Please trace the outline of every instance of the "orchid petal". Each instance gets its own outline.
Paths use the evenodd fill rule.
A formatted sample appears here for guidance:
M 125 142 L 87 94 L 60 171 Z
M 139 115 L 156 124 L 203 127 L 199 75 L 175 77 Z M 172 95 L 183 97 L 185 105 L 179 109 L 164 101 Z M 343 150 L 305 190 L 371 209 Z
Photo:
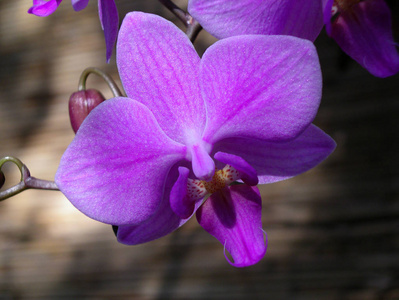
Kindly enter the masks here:
M 392 33 L 391 12 L 384 0 L 372 0 L 370 1 L 363 1 L 356 4 L 346 10 L 339 11 L 338 15 L 331 25 L 331 36 L 338 44 L 344 52 L 345 52 L 373 75 L 379 77 L 386 77 L 391 76 L 399 72 L 399 54 L 396 48 Z M 326 6 L 326 10 L 330 6 Z
M 320 32 L 323 26 L 323 22 L 321 16 L 322 9 L 320 0 L 307 1 L 289 0 L 243 0 L 239 1 L 233 0 L 189 0 L 188 6 L 188 10 L 193 17 L 203 26 L 205 30 L 218 38 L 224 38 L 236 35 L 251 34 L 278 35 L 291 35 L 307 39 L 314 41 Z
M 102 28 L 104 32 L 105 41 L 106 45 L 106 59 L 108 63 L 109 61 L 117 38 L 118 32 L 119 19 L 118 15 L 118 11 L 114 0 L 98 0 L 98 6 L 99 16 Z
M 87 7 L 89 0 L 71 0 L 73 8 L 75 11 L 79 11 L 82 10 Z
M 62 0 L 51 0 L 47 1 L 43 0 L 35 0 L 33 1 L 33 5 L 28 11 L 28 13 L 33 14 L 37 16 L 44 17 L 49 15 L 53 13 L 58 7 L 61 4 Z
M 173 212 L 170 206 L 170 202 L 174 202 L 169 197 L 172 187 L 176 181 L 178 176 L 176 168 L 174 166 L 168 176 L 165 189 L 164 197 L 158 211 L 144 222 L 138 225 L 132 226 L 122 226 L 118 228 L 117 237 L 119 242 L 128 245 L 135 245 L 151 241 L 164 236 L 172 232 L 183 225 L 189 220 L 191 216 L 187 218 L 180 218 Z M 193 213 L 197 210 L 202 201 L 198 201 L 194 207 Z
M 251 187 L 244 184 L 231 186 L 211 195 L 197 211 L 196 215 L 199 223 L 206 231 L 215 237 L 222 243 L 233 258 L 234 262 L 228 261 L 234 266 L 239 267 L 243 267 L 255 264 L 262 258 L 266 252 L 267 244 L 264 240 L 264 233 L 262 229 L 261 212 L 262 203 L 259 191 L 256 187 Z
M 232 154 L 221 152 L 217 152 L 214 156 L 215 159 L 225 164 L 227 164 L 231 166 L 235 169 L 240 172 L 241 178 L 242 181 L 248 185 L 253 186 L 257 185 L 258 183 L 258 179 L 257 174 L 255 169 L 243 159 L 240 157 Z
M 273 143 L 266 141 L 253 139 L 233 138 L 224 140 L 215 145 L 214 152 L 221 151 L 230 153 L 241 157 L 247 161 L 257 172 L 260 184 L 270 183 L 288 179 L 311 169 L 329 156 L 334 150 L 336 145 L 334 141 L 318 127 L 311 124 L 299 137 L 292 141 L 281 143 Z
M 125 17 L 119 32 L 117 47 L 117 63 L 122 83 L 128 96 L 139 101 L 144 104 L 153 112 L 161 127 L 170 138 L 186 144 L 193 144 L 199 140 L 205 124 L 205 109 L 199 88 L 198 74 L 200 59 L 193 46 L 185 34 L 172 23 L 158 16 L 139 12 L 131 12 Z
M 163 199 L 160 208 L 159 206 L 159 211 L 139 225 L 129 225 L 119 226 L 117 234 L 117 238 L 118 242 L 128 245 L 135 245 L 145 243 L 162 237 L 167 235 L 171 233 L 183 225 L 187 222 L 189 218 L 185 219 L 182 219 L 175 214 L 171 209 L 169 204 L 167 203 L 167 199 Z
M 201 76 L 201 87 L 205 100 L 207 112 L 207 124 L 203 138 L 206 142 L 213 144 L 219 140 L 230 137 L 246 137 L 277 141 L 293 139 L 299 135 L 313 120 L 317 112 L 321 96 L 322 78 L 317 54 L 313 44 L 306 40 L 288 36 L 271 36 L 252 35 L 232 37 L 219 41 L 207 50 L 203 56 L 200 70 Z
M 157 211 L 162 199 L 165 181 L 171 167 L 177 162 L 185 157 L 186 148 L 167 137 L 160 128 L 151 112 L 139 102 L 126 98 L 115 98 L 104 102 L 90 113 L 79 129 L 75 138 L 62 157 L 55 181 L 62 192 L 77 208 L 90 217 L 99 221 L 115 225 L 137 224 L 146 220 Z

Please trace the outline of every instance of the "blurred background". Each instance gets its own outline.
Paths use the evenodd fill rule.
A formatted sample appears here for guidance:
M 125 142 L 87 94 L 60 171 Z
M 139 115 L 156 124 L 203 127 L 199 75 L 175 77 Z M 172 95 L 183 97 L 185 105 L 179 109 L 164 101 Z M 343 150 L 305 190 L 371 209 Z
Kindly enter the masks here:
M 30 190 L 0 203 L 0 299 L 328 299 L 366 300 L 371 299 L 399 299 L 399 75 L 384 79 L 375 78 L 342 53 L 338 46 L 323 31 L 316 43 L 320 57 L 324 80 L 323 97 L 319 113 L 314 123 L 334 138 L 338 145 L 336 151 L 324 162 L 309 172 L 283 182 L 261 186 L 263 202 L 263 227 L 268 233 L 269 247 L 265 258 L 255 266 L 239 269 L 228 265 L 223 254 L 223 246 L 198 225 L 195 218 L 171 235 L 143 245 L 125 246 L 117 243 L 110 226 L 91 220 L 76 210 L 60 192 Z M 0 156 L 11 155 L 18 157 L 28 166 L 33 176 L 44 179 L 53 180 L 61 156 L 74 136 L 69 124 L 68 101 L 70 94 L 77 90 L 78 79 L 83 69 L 92 65 L 110 73 L 119 83 L 114 54 L 109 65 L 105 61 L 105 44 L 97 13 L 97 1 L 92 0 L 84 11 L 74 13 L 69 0 L 64 1 L 53 15 L 42 19 L 26 13 L 32 2 L 28 0 L 0 0 Z M 158 14 L 180 25 L 173 15 L 154 0 L 116 0 L 121 20 L 128 11 L 137 10 Z M 111 94 L 102 80 L 94 75 L 89 77 L 88 87 L 99 89 L 108 99 Z M 5 166 L 7 188 L 19 181 L 17 168 L 10 163 Z M 195 45 L 200 53 L 216 40 L 203 31 Z M 399 2 L 390 0 L 394 22 L 394 31 L 399 42 Z M 186 7 L 186 1 L 176 1 L 182 7 Z

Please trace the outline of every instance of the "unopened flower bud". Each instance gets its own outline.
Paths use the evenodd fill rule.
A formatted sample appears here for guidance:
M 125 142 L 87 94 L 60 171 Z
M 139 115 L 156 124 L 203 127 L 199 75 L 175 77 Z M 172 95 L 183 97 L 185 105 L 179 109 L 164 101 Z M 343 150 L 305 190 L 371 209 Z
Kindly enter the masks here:
M 80 126 L 84 120 L 93 109 L 106 99 L 104 97 L 99 91 L 92 89 L 87 89 L 89 90 L 84 90 L 73 93 L 70 98 L 69 103 L 69 111 L 71 126 L 75 133 L 76 133 Z

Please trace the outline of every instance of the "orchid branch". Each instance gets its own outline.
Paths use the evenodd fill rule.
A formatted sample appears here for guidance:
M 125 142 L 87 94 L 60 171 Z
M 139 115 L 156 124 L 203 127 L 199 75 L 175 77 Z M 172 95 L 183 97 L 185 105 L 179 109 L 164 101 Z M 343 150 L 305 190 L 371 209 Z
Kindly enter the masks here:
M 4 174 L 1 170 L 2 167 L 5 163 L 10 162 L 14 163 L 19 169 L 21 174 L 21 178 L 19 183 L 4 191 L 0 192 L 0 201 L 4 200 L 13 196 L 27 189 L 32 189 L 55 190 L 59 190 L 55 182 L 46 180 L 38 179 L 31 176 L 28 168 L 18 158 L 7 156 L 0 159 L 0 179 L 1 186 L 5 180 Z
M 168 0 L 160 0 L 158 1 L 162 4 L 174 14 L 186 27 L 186 34 L 192 43 L 195 40 L 202 28 L 200 24 L 187 12 L 183 10 L 173 3 L 172 1 Z

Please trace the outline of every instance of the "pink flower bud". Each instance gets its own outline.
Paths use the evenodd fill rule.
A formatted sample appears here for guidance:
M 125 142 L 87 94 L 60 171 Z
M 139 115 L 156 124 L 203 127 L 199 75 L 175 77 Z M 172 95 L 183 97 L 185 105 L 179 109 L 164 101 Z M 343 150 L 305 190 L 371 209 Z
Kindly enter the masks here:
M 104 97 L 99 91 L 92 89 L 87 89 L 89 90 L 84 90 L 73 93 L 70 98 L 69 103 L 69 111 L 71 126 L 75 133 L 76 133 L 80 126 L 84 120 L 93 109 L 106 99 Z

